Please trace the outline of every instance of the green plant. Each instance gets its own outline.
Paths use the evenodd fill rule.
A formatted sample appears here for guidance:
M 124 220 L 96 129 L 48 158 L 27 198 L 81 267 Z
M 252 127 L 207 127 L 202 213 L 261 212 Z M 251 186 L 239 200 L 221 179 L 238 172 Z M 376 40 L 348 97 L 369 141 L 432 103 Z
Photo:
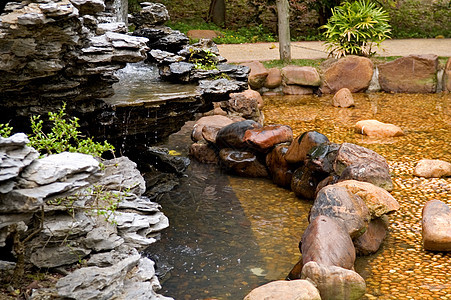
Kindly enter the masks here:
M 1 137 L 5 137 L 5 138 L 10 136 L 13 129 L 13 128 L 9 126 L 9 123 L 5 123 L 7 124 L 0 124 L 0 135 Z
M 190 48 L 190 55 L 188 59 L 189 62 L 193 63 L 195 68 L 197 69 L 206 70 L 213 70 L 217 69 L 217 65 L 216 54 L 212 53 L 210 49 L 206 49 Z
M 58 113 L 48 112 L 49 120 L 53 122 L 53 126 L 48 134 L 43 131 L 43 120 L 40 119 L 40 116 L 31 116 L 31 127 L 33 134 L 29 136 L 30 141 L 29 146 L 33 147 L 42 154 L 47 154 L 60 153 L 66 151 L 83 153 L 92 155 L 99 158 L 105 151 L 113 151 L 114 147 L 112 145 L 105 141 L 103 143 L 95 142 L 90 138 L 83 137 L 78 129 L 80 126 L 76 117 L 66 121 L 65 116 L 66 118 L 65 110 L 66 104 L 64 103 L 61 109 Z
M 369 56 L 374 55 L 373 46 L 375 45 L 379 47 L 381 42 L 390 37 L 390 32 L 389 17 L 382 7 L 377 7 L 376 4 L 367 0 L 361 0 L 353 2 L 346 2 L 339 6 L 333 8 L 331 16 L 327 24 L 320 28 L 327 30 L 323 33 L 326 40 L 325 46 L 329 54 L 337 58 L 343 56 L 350 54 Z

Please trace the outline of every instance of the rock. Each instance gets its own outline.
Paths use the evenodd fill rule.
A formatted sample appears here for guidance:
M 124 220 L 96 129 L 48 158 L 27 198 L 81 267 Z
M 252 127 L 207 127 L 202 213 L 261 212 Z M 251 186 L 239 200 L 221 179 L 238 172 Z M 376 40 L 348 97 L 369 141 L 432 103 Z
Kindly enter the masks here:
M 261 62 L 256 61 L 252 61 L 254 62 L 240 64 L 249 67 L 251 71 L 250 72 L 248 77 L 248 81 L 249 85 L 252 89 L 258 90 L 259 89 L 263 86 L 268 75 L 268 71 Z
M 437 80 L 438 56 L 431 54 L 429 55 L 411 55 L 399 58 L 394 61 L 379 65 L 379 80 L 382 90 L 387 92 L 404 93 L 432 93 L 436 92 L 437 84 Z
M 288 149 L 288 147 L 284 145 L 276 145 L 273 150 L 269 152 L 266 156 L 266 165 L 273 181 L 276 184 L 283 187 L 290 187 L 292 178 L 293 172 L 290 167 L 285 158 L 285 155 Z
M 241 91 L 247 88 L 247 83 L 243 81 L 230 80 L 223 78 L 220 79 L 212 80 L 203 80 L 199 81 L 198 90 L 205 99 L 209 100 L 220 101 L 225 100 L 229 97 L 230 93 L 236 93 Z
M 388 227 L 388 218 L 384 215 L 383 217 L 374 219 L 371 220 L 365 233 L 353 241 L 356 251 L 356 255 L 368 255 L 377 252 L 386 236 L 386 231 Z
M 222 128 L 223 127 L 213 126 L 207 125 L 202 128 L 202 138 L 207 142 L 213 144 L 216 142 L 216 137 L 218 133 Z
M 355 251 L 354 246 L 347 230 L 338 223 L 335 218 L 331 218 L 323 215 L 320 215 L 309 224 L 302 236 L 300 245 L 299 245 L 302 255 L 303 266 L 304 265 L 311 261 L 317 262 L 318 264 L 328 266 L 336 266 L 351 270 L 353 269 L 355 260 Z
M 273 89 L 279 87 L 282 83 L 282 75 L 280 69 L 276 68 L 272 68 L 268 70 L 268 75 L 265 80 L 264 85 L 264 87 L 271 89 Z
M 152 49 L 152 50 L 148 52 L 148 56 L 149 60 L 151 58 L 159 64 L 169 65 L 173 63 L 180 62 L 182 62 L 185 58 L 181 56 L 175 54 L 171 52 L 156 49 Z
M 268 177 L 268 172 L 266 168 L 263 164 L 259 162 L 257 156 L 250 152 L 234 150 L 229 148 L 224 148 L 219 152 L 219 156 L 222 163 L 229 169 L 241 176 L 250 177 Z
M 287 152 L 284 158 L 290 163 L 295 164 L 303 161 L 307 158 L 307 154 L 312 148 L 321 144 L 329 142 L 329 139 L 324 135 L 315 131 L 308 131 L 296 137 L 289 147 Z
M 288 95 L 309 95 L 313 94 L 313 89 L 308 87 L 304 87 L 295 85 L 284 85 L 282 89 L 283 94 Z
M 308 168 L 313 171 L 327 175 L 328 175 L 334 171 L 334 165 L 340 145 L 333 143 L 323 143 L 310 149 L 310 150 L 307 154 L 307 158 L 305 159 L 305 163 Z
M 133 21 L 137 28 L 144 27 L 150 27 L 154 25 L 159 25 L 163 24 L 170 19 L 169 14 L 166 8 L 163 4 L 157 3 L 146 3 L 147 5 L 142 8 L 139 12 L 134 15 L 134 19 Z
M 319 290 L 322 300 L 354 300 L 361 299 L 364 295 L 366 291 L 366 284 L 364 279 L 359 274 L 354 271 L 335 266 L 324 266 L 312 261 L 303 266 L 301 278 L 311 280 Z
M 355 126 L 356 132 L 372 137 L 376 137 L 380 138 L 391 137 L 403 136 L 404 134 L 403 130 L 399 127 L 395 125 L 381 122 L 376 120 L 363 120 L 357 122 Z
M 66 265 L 72 264 L 77 262 L 91 253 L 91 250 L 75 245 L 67 244 L 63 244 L 65 245 L 48 246 L 44 248 L 40 246 L 32 251 L 30 258 L 31 263 L 39 268 L 51 268 Z
M 219 163 L 219 160 L 218 156 L 216 152 L 210 145 L 202 143 L 195 143 L 190 145 L 189 151 L 189 155 L 192 156 L 198 161 L 202 163 L 217 164 Z
M 324 179 L 324 175 L 320 173 L 315 172 L 306 167 L 307 166 L 302 166 L 295 170 L 292 176 L 291 186 L 291 190 L 295 193 L 295 195 L 301 198 L 311 200 L 315 199 L 316 194 L 316 190 L 318 183 Z
M 365 203 L 369 210 L 370 214 L 373 219 L 381 217 L 385 214 L 389 214 L 399 209 L 400 205 L 393 196 L 385 190 L 370 183 L 361 181 L 351 180 L 344 180 L 333 185 L 336 186 L 341 186 L 346 188 L 350 192 L 355 195 L 360 197 Z
M 291 142 L 293 138 L 293 133 L 291 127 L 284 125 L 276 124 L 278 125 L 267 125 L 260 128 L 247 130 L 244 134 L 244 141 L 252 148 L 264 153 L 268 151 L 273 147 L 278 144 L 287 142 Z
M 346 108 L 354 106 L 354 100 L 352 96 L 352 94 L 348 88 L 343 88 L 336 92 L 332 100 L 332 105 L 336 107 L 341 107 Z
M 303 265 L 302 261 L 302 257 L 295 265 L 291 270 L 287 276 L 286 280 L 293 280 L 300 279 L 301 277 L 301 273 Z
M 70 1 L 80 12 L 80 14 L 85 15 L 95 15 L 105 10 L 105 6 L 104 1 L 100 0 L 72 0 Z
M 353 164 L 344 169 L 339 178 L 338 181 L 350 180 L 354 180 L 366 182 L 370 183 L 376 186 L 384 189 L 388 191 L 392 191 L 394 186 L 389 173 L 386 167 L 380 163 L 375 161 L 371 161 L 366 163 L 359 163 Z
M 318 72 L 314 67 L 306 66 L 291 66 L 293 65 L 282 68 L 281 72 L 283 79 L 284 83 L 288 85 L 313 86 L 319 86 L 321 82 L 320 76 Z
M 244 137 L 246 131 L 250 129 L 254 129 L 263 127 L 258 123 L 251 120 L 244 120 L 246 121 L 237 122 L 233 123 L 222 128 L 218 133 L 216 137 L 216 143 L 219 148 L 225 148 L 244 149 L 248 148 L 248 144 L 245 142 Z
M 183 174 L 187 168 L 189 166 L 190 162 L 189 158 L 183 157 L 183 156 L 171 155 L 168 149 L 159 147 L 147 147 L 146 152 L 142 154 L 146 162 L 164 172 L 169 173 Z
M 251 90 L 247 90 L 240 93 L 234 93 L 230 94 L 230 99 L 221 103 L 221 107 L 226 111 L 232 116 L 238 116 L 242 117 L 246 119 L 251 119 L 257 121 L 260 115 L 258 106 L 261 106 L 263 102 L 261 95 L 256 91 Z
M 430 178 L 434 178 L 447 177 L 451 176 L 451 163 L 442 160 L 438 160 L 422 159 L 416 164 L 413 174 L 414 176 Z
M 124 239 L 117 235 L 117 230 L 114 225 L 104 220 L 102 221 L 99 217 L 97 221 L 97 226 L 87 234 L 83 242 L 85 247 L 92 249 L 97 252 L 111 250 L 118 247 L 124 243 Z
M 284 281 L 280 280 L 278 281 L 274 281 L 261 286 L 254 289 L 249 294 L 245 296 L 244 300 L 277 300 L 281 299 L 288 300 L 321 300 L 320 294 L 315 286 L 310 282 L 306 280 L 300 280 Z
M 340 59 L 325 70 L 323 82 L 320 90 L 324 93 L 334 93 L 343 88 L 348 88 L 353 93 L 364 91 L 369 87 L 373 73 L 373 64 L 370 59 L 363 57 L 350 55 Z
M 191 138 L 194 142 L 199 141 L 203 140 L 202 132 L 202 128 L 205 126 L 212 126 L 220 128 L 222 128 L 233 123 L 234 123 L 230 118 L 223 116 L 217 115 L 213 115 L 215 116 L 209 116 L 203 117 L 196 121 L 195 125 L 193 126 L 193 130 L 191 134 Z
M 218 37 L 220 33 L 216 31 L 212 30 L 189 30 L 186 34 L 189 38 L 194 39 L 213 39 Z
M 443 90 L 446 91 L 451 92 L 451 58 L 448 58 L 445 68 L 444 72 L 443 81 Z
M 71 237 L 73 235 L 78 236 L 85 235 L 93 230 L 95 222 L 94 222 L 93 218 L 87 215 L 83 212 L 76 212 L 73 216 L 66 214 L 59 214 L 51 216 L 46 217 L 43 224 L 43 228 L 41 233 L 46 239 L 55 238 L 61 240 L 65 238 Z
M 451 251 L 451 208 L 445 203 L 438 200 L 430 200 L 424 206 L 422 212 L 422 228 L 423 246 L 425 250 L 438 251 Z
M 316 188 L 315 199 L 317 194 L 318 194 L 320 190 L 326 186 L 334 184 L 338 182 L 339 177 L 335 174 L 331 174 L 318 183 L 317 187 Z
M 344 187 L 333 185 L 329 185 L 320 190 L 309 213 L 309 218 L 310 222 L 323 215 L 336 219 L 347 231 L 351 238 L 355 238 L 363 234 L 366 230 L 371 217 L 368 209 L 361 198 L 351 193 Z

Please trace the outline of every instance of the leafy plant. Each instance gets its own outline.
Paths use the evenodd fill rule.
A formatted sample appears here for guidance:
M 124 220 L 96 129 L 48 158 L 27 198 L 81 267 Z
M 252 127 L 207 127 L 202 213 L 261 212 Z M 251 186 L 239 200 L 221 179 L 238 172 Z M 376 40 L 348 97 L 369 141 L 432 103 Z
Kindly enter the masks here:
M 320 28 L 327 30 L 323 33 L 326 40 L 326 48 L 329 54 L 337 58 L 343 56 L 350 54 L 369 56 L 374 55 L 373 46 L 379 46 L 381 42 L 390 37 L 391 26 L 388 24 L 389 17 L 382 7 L 377 7 L 376 4 L 367 0 L 360 0 L 353 2 L 346 2 L 339 6 L 333 8 L 331 16 L 327 24 Z
M 13 129 L 13 127 L 11 127 L 10 128 L 9 123 L 5 123 L 7 124 L 0 124 L 0 136 L 5 138 L 10 136 Z
M 192 63 L 193 63 L 196 69 L 209 70 L 213 70 L 217 69 L 217 65 L 216 54 L 215 54 L 208 49 L 204 49 L 190 48 L 190 55 L 188 61 Z

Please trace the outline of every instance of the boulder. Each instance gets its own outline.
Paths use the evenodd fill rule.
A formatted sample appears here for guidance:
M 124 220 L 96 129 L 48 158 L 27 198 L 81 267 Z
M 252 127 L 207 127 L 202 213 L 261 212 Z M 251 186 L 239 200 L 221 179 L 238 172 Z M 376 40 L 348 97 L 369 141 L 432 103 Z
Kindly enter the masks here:
M 451 251 L 451 208 L 445 203 L 438 200 L 430 200 L 424 206 L 422 212 L 422 230 L 423 246 L 425 250 L 438 251 Z
M 335 266 L 325 266 L 312 261 L 305 264 L 302 270 L 301 279 L 307 279 L 313 282 L 318 289 L 322 300 L 357 300 L 362 298 L 366 291 L 366 284 L 364 279 L 359 274 L 354 271 Z
M 434 178 L 447 177 L 451 176 L 451 163 L 445 161 L 439 160 L 422 159 L 416 164 L 413 174 L 414 176 L 430 178 Z
M 320 76 L 316 68 L 308 66 L 291 66 L 293 65 L 282 68 L 281 72 L 283 79 L 284 83 L 288 85 L 313 86 L 319 86 L 321 82 Z
M 324 77 L 321 89 L 322 93 L 334 93 L 343 88 L 348 88 L 353 93 L 364 91 L 369 87 L 373 73 L 373 64 L 370 59 L 359 56 L 350 55 L 340 59 L 334 63 L 324 71 Z
M 291 142 L 293 138 L 293 133 L 291 127 L 284 125 L 277 124 L 275 125 L 267 125 L 260 128 L 247 130 L 244 135 L 244 141 L 252 148 L 264 153 L 268 151 L 273 147 L 278 144 L 287 142 Z
M 255 61 L 248 63 L 244 63 L 240 64 L 250 68 L 250 72 L 248 77 L 248 81 L 249 85 L 252 89 L 257 90 L 261 88 L 264 84 L 268 75 L 268 71 L 261 62 Z
M 196 122 L 193 127 L 193 130 L 191 134 L 191 139 L 196 142 L 199 141 L 203 140 L 202 132 L 202 128 L 205 126 L 212 126 L 220 128 L 222 128 L 233 123 L 233 121 L 229 118 L 224 116 L 216 115 L 212 115 L 214 116 L 209 116 L 203 117 L 196 121 Z
M 157 3 L 143 2 L 146 4 L 138 13 L 133 16 L 134 17 L 133 21 L 137 28 L 144 27 L 151 27 L 157 25 L 161 25 L 170 19 L 169 13 L 166 8 L 163 4 Z
M 240 151 L 228 148 L 220 149 L 219 156 L 221 161 L 227 169 L 229 169 L 241 176 L 248 177 L 268 177 L 268 172 L 265 165 L 260 162 L 255 154 L 245 151 Z
M 264 87 L 268 88 L 269 89 L 273 89 L 279 87 L 282 83 L 282 75 L 280 69 L 276 68 L 272 68 L 268 70 L 268 75 L 264 83 Z
M 359 163 L 353 164 L 345 168 L 337 181 L 354 180 L 361 181 L 365 182 L 370 183 L 376 186 L 384 189 L 388 191 L 392 191 L 394 186 L 389 172 L 385 166 L 377 162 L 373 161 L 370 161 L 366 163 Z
M 175 155 L 171 154 L 167 148 L 157 147 L 146 147 L 141 153 L 140 158 L 142 161 L 153 166 L 159 170 L 168 173 L 175 173 L 180 175 L 183 174 L 188 167 L 190 163 L 189 158 L 183 156 Z
M 276 145 L 273 150 L 266 155 L 266 166 L 267 166 L 272 179 L 274 183 L 280 186 L 285 187 L 290 187 L 292 178 L 293 172 L 290 167 L 285 158 L 286 153 L 288 148 L 286 145 Z
M 351 193 L 344 187 L 333 185 L 329 185 L 320 190 L 309 213 L 309 217 L 310 223 L 320 216 L 327 216 L 335 219 L 345 229 L 346 229 L 351 238 L 355 238 L 363 234 L 367 230 L 368 224 L 371 218 L 369 211 L 362 199 L 358 196 Z
M 334 184 L 338 182 L 339 176 L 336 175 L 336 174 L 332 174 L 330 175 L 322 180 L 323 181 L 319 182 L 316 188 L 315 199 L 316 197 L 320 190 L 326 186 Z
M 225 78 L 222 78 L 214 80 L 200 80 L 199 83 L 198 90 L 205 99 L 213 101 L 217 101 L 228 100 L 230 93 L 235 93 L 243 91 L 247 88 L 247 83 L 243 81 L 233 80 L 229 80 Z
M 324 135 L 315 131 L 309 131 L 305 132 L 294 139 L 294 140 L 290 145 L 285 156 L 286 161 L 293 164 L 303 162 L 307 158 L 307 154 L 312 148 L 321 144 L 329 142 L 329 139 Z
M 437 83 L 438 56 L 431 54 L 429 55 L 411 55 L 399 58 L 394 61 L 385 63 L 378 66 L 379 72 L 379 82 L 383 91 L 399 93 L 436 93 Z
M 373 219 L 381 217 L 385 214 L 389 214 L 399 209 L 400 206 L 396 199 L 389 193 L 386 190 L 367 182 L 352 180 L 344 180 L 333 185 L 336 186 L 341 186 L 346 188 L 350 192 L 355 195 L 360 197 L 365 203 L 369 210 L 370 214 Z
M 51 268 L 66 265 L 72 264 L 78 262 L 85 257 L 91 253 L 91 250 L 85 248 L 78 245 L 69 244 L 65 244 L 61 245 L 60 242 L 58 245 L 42 247 L 36 248 L 31 254 L 30 259 L 31 263 L 39 268 Z
M 357 122 L 355 126 L 356 132 L 372 137 L 376 137 L 380 138 L 391 137 L 403 136 L 404 134 L 403 130 L 398 126 L 391 124 L 385 123 L 375 120 L 363 120 Z
M 278 281 L 274 281 L 261 286 L 254 289 L 249 294 L 245 296 L 244 300 L 277 300 L 281 299 L 288 300 L 321 300 L 320 295 L 317 289 L 310 281 L 306 280 L 300 280 L 284 281 L 280 280 Z
M 323 143 L 321 144 L 310 149 L 311 150 L 307 153 L 307 157 L 305 161 L 306 166 L 311 170 L 320 173 L 327 175 L 331 174 L 334 170 L 334 163 L 336 159 L 338 150 L 341 146 L 339 144 L 331 143 Z
M 336 107 L 339 107 L 346 108 L 354 106 L 354 99 L 353 99 L 351 91 L 347 88 L 343 88 L 338 91 L 335 94 L 332 100 L 332 105 Z
M 443 81 L 443 90 L 449 92 L 451 92 L 451 56 L 447 61 L 444 72 Z
M 309 95 L 313 94 L 313 90 L 312 88 L 295 85 L 284 85 L 282 89 L 283 94 L 288 95 Z
M 234 93 L 230 94 L 230 99 L 221 103 L 221 107 L 231 115 L 234 116 L 238 116 L 242 117 L 246 119 L 252 119 L 256 121 L 258 120 L 260 114 L 259 110 L 259 106 L 262 106 L 263 101 L 261 95 L 257 91 L 251 90 L 247 90 L 240 93 Z
M 219 163 L 219 159 L 217 154 L 215 150 L 209 145 L 204 143 L 198 143 L 200 142 L 192 144 L 191 143 L 189 150 L 189 155 L 193 157 L 198 161 L 202 163 L 217 164 Z
M 245 142 L 244 137 L 246 130 L 259 128 L 263 127 L 258 123 L 252 120 L 244 120 L 246 121 L 236 122 L 228 125 L 222 128 L 218 133 L 216 137 L 216 145 L 220 148 L 224 148 L 245 149 L 250 146 Z
M 218 133 L 222 128 L 223 127 L 206 125 L 202 129 L 202 138 L 209 143 L 214 144 L 216 141 L 216 137 Z
M 100 0 L 71 0 L 70 3 L 72 3 L 79 11 L 81 15 L 95 15 L 105 10 L 105 5 L 104 1 Z
M 346 229 L 333 218 L 322 215 L 316 218 L 309 224 L 302 236 L 300 245 L 299 245 L 302 255 L 303 266 L 304 265 L 311 261 L 317 262 L 319 264 L 327 266 L 336 266 L 351 270 L 353 269 L 356 256 L 353 242 Z
M 292 176 L 291 185 L 291 189 L 295 195 L 301 198 L 311 200 L 315 199 L 316 194 L 316 190 L 318 183 L 324 179 L 324 174 L 312 171 L 307 166 L 302 166 L 295 170 Z
M 367 255 L 375 253 L 380 247 L 382 243 L 385 238 L 388 225 L 388 219 L 385 215 L 380 218 L 372 219 L 369 224 L 366 232 L 359 237 L 353 240 L 357 255 Z

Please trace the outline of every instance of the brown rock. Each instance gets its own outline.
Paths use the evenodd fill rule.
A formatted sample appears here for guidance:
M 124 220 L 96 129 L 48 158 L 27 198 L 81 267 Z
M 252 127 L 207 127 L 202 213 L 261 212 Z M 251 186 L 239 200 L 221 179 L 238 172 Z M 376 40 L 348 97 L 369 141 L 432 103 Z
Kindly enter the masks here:
M 385 190 L 370 183 L 361 181 L 351 180 L 344 180 L 333 185 L 336 186 L 341 186 L 346 188 L 350 192 L 355 195 L 360 197 L 365 203 L 369 210 L 370 214 L 373 219 L 381 217 L 382 215 L 391 213 L 399 209 L 400 206 L 396 199 L 389 193 Z
M 447 177 L 451 176 L 451 163 L 441 160 L 437 160 L 423 159 L 418 162 L 414 170 L 413 176 L 414 175 L 419 177 L 434 178 Z
M 209 145 L 204 143 L 199 142 L 191 145 L 190 146 L 189 151 L 189 155 L 193 157 L 198 161 L 202 163 L 217 164 L 218 164 L 219 160 L 219 158 L 214 149 Z
M 354 300 L 361 299 L 364 295 L 366 291 L 366 284 L 364 279 L 359 274 L 354 271 L 335 266 L 324 266 L 312 261 L 304 265 L 301 276 L 302 279 L 308 279 L 314 282 L 320 293 L 322 300 Z
M 237 174 L 241 176 L 248 177 L 268 177 L 268 172 L 265 165 L 260 163 L 256 155 L 250 152 L 244 151 L 240 151 L 228 148 L 220 150 L 219 155 L 220 159 L 226 168 L 231 170 Z
M 314 86 L 319 86 L 321 82 L 320 76 L 318 72 L 315 68 L 308 66 L 285 66 L 281 71 L 284 83 L 288 85 Z
M 329 139 L 324 135 L 315 131 L 309 131 L 305 132 L 294 139 L 289 148 L 285 156 L 286 161 L 294 164 L 300 162 L 305 160 L 310 149 L 323 143 L 329 142 Z
M 423 246 L 425 250 L 438 251 L 451 251 L 451 208 L 445 203 L 438 200 L 432 200 L 425 203 L 422 213 L 422 224 Z
M 296 85 L 285 85 L 287 86 L 283 86 L 282 90 L 283 94 L 288 95 L 308 95 L 313 94 L 313 89 L 307 87 L 303 87 Z
M 330 174 L 334 173 L 334 163 L 335 163 L 338 151 L 340 148 L 340 144 L 330 143 L 323 143 L 314 147 L 307 153 L 307 157 L 305 161 L 306 166 L 311 170 L 320 173 L 325 174 L 324 178 L 325 177 Z
M 285 281 L 281 280 L 279 281 L 274 281 L 261 286 L 254 289 L 249 294 L 245 296 L 244 300 L 311 300 L 321 300 L 320 294 L 317 289 L 312 283 L 307 280 L 299 280 Z
M 277 145 L 272 151 L 267 154 L 266 159 L 266 165 L 268 168 L 272 178 L 273 182 L 278 185 L 284 187 L 290 187 L 291 182 L 292 178 L 293 172 L 290 168 L 290 166 L 287 162 L 284 157 L 288 147 L 284 145 Z
M 357 122 L 355 126 L 356 132 L 372 137 L 380 137 L 378 138 L 403 136 L 404 134 L 403 130 L 399 127 L 395 125 L 381 122 L 376 120 L 363 120 Z
M 311 200 L 315 199 L 316 194 L 316 190 L 318 183 L 324 179 L 324 175 L 320 173 L 315 172 L 311 170 L 306 166 L 304 165 L 295 170 L 292 176 L 291 185 L 291 189 L 295 195 L 303 199 Z
M 311 222 L 303 234 L 301 239 L 300 248 L 302 255 L 303 265 L 304 265 L 311 261 L 317 262 L 319 264 L 327 266 L 336 266 L 348 269 L 353 269 L 356 255 L 353 243 L 346 229 L 339 224 L 336 219 L 321 215 Z
M 379 65 L 378 67 L 379 73 L 379 82 L 382 90 L 387 92 L 404 93 L 436 93 L 437 81 L 438 56 L 430 54 L 431 55 L 411 55 L 399 58 L 394 61 Z
M 278 125 L 270 125 L 264 126 L 260 128 L 247 130 L 244 135 L 244 141 L 249 144 L 252 148 L 257 150 L 261 152 L 267 152 L 271 148 L 277 144 L 288 142 L 292 142 L 293 138 L 292 128 L 286 125 Z
M 344 187 L 333 185 L 329 185 L 320 190 L 310 211 L 309 218 L 310 222 L 322 215 L 336 219 L 347 231 L 351 238 L 355 238 L 363 234 L 366 230 L 371 217 L 368 209 L 361 198 L 351 193 Z
M 216 137 L 218 133 L 222 127 L 213 125 L 214 126 L 209 125 L 205 125 L 202 129 L 202 136 L 204 140 L 210 143 L 213 143 L 213 145 L 216 141 Z
M 247 63 L 243 63 L 240 65 L 248 66 L 251 70 L 249 74 L 248 79 L 249 86 L 253 89 L 257 90 L 261 88 L 264 84 L 267 76 L 268 76 L 268 71 L 261 62 L 255 61 Z
M 302 257 L 294 266 L 289 273 L 286 278 L 288 279 L 286 280 L 292 280 L 299 279 L 301 278 L 302 266 L 303 268 Z
M 191 137 L 194 142 L 199 141 L 203 139 L 202 132 L 202 128 L 206 125 L 212 126 L 219 127 L 221 128 L 233 123 L 233 121 L 227 117 L 218 115 L 213 115 L 215 116 L 208 116 L 200 118 L 195 124 L 192 132 Z
M 337 175 L 333 174 L 327 177 L 320 182 L 318 184 L 316 188 L 315 197 L 315 199 L 317 195 L 321 189 L 329 185 L 331 185 L 337 183 L 339 178 Z
M 320 90 L 324 93 L 334 93 L 341 89 L 346 87 L 353 93 L 363 91 L 368 88 L 372 78 L 373 72 L 373 64 L 370 59 L 363 57 L 350 55 L 340 59 L 329 67 L 324 73 L 324 80 Z
M 446 91 L 451 92 L 451 57 L 449 57 L 445 67 L 443 79 L 443 90 Z
M 354 99 L 353 99 L 351 91 L 347 88 L 343 88 L 336 92 L 335 94 L 332 101 L 332 105 L 336 107 L 340 107 L 347 108 L 353 106 L 354 106 Z
M 213 39 L 219 36 L 220 33 L 216 31 L 212 30 L 189 30 L 186 34 L 189 38 L 194 39 Z
M 230 115 L 236 116 L 240 116 L 247 119 L 252 119 L 255 121 L 257 121 L 260 114 L 258 106 L 262 106 L 263 101 L 261 95 L 256 91 L 251 90 L 247 90 L 240 93 L 234 93 L 230 94 L 230 99 L 221 103 L 222 108 L 226 110 Z
M 367 231 L 362 235 L 354 240 L 354 244 L 356 251 L 357 255 L 368 255 L 377 252 L 377 251 L 385 238 L 386 234 L 386 230 L 388 227 L 388 221 L 386 216 L 383 216 L 383 218 L 374 219 L 369 223 Z
M 228 125 L 222 128 L 217 134 L 216 139 L 216 143 L 219 148 L 224 148 L 245 149 L 250 146 L 244 141 L 244 135 L 246 131 L 250 129 L 261 128 L 262 126 L 258 123 L 254 121 L 250 120 L 246 120 L 244 121 L 236 122 Z
M 265 87 L 271 89 L 279 87 L 282 83 L 282 77 L 280 69 L 276 68 L 272 68 L 268 70 L 268 75 L 265 81 L 264 86 Z

